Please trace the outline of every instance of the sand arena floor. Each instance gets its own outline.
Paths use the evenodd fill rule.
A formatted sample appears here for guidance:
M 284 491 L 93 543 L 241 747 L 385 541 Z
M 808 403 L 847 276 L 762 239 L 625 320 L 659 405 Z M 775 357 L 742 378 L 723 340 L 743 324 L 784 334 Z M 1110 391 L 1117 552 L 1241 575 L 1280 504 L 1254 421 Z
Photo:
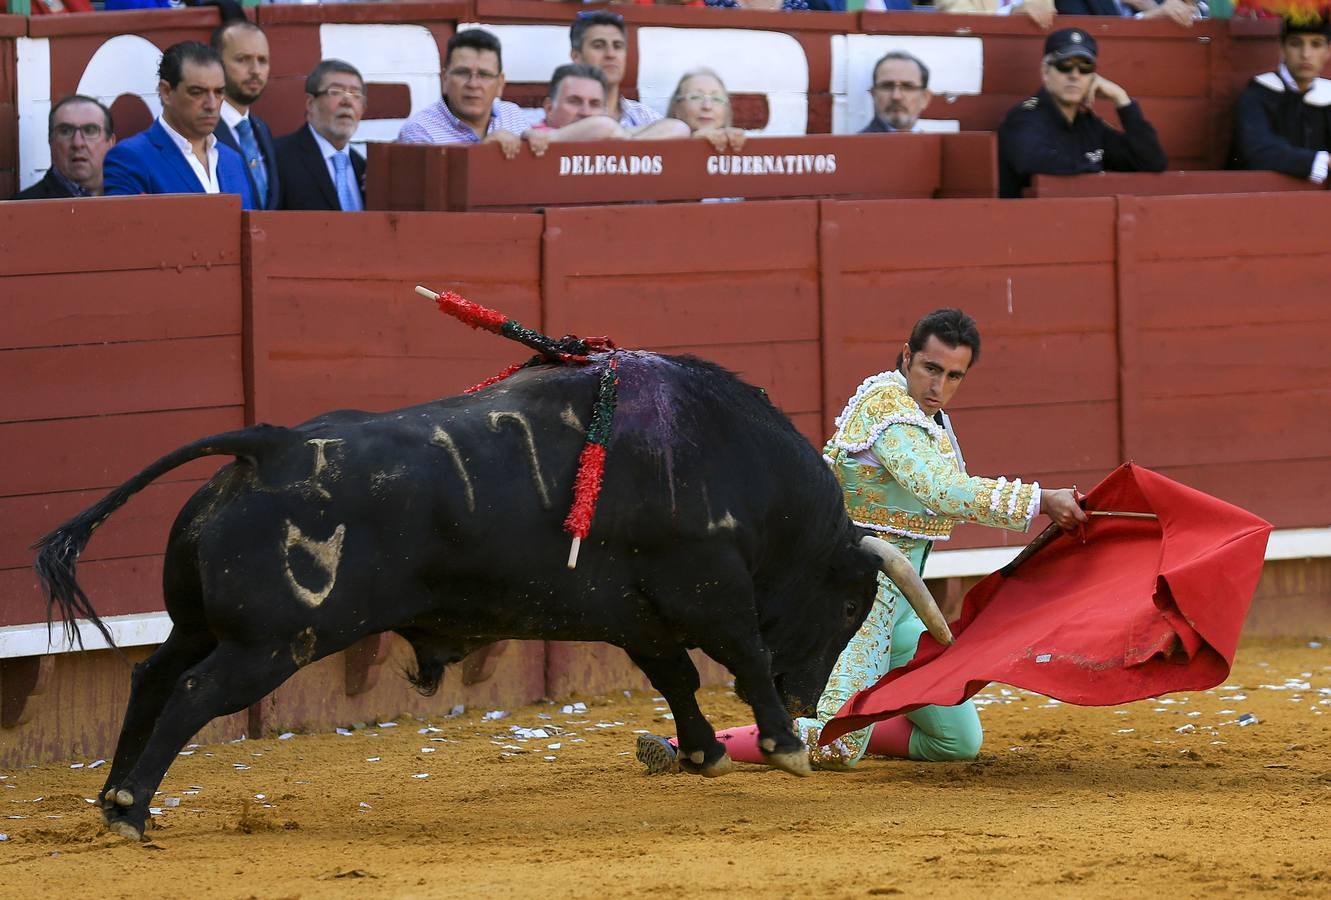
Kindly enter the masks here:
M 806 780 L 747 766 L 725 778 L 645 777 L 630 754 L 635 729 L 672 730 L 650 693 L 585 699 L 587 712 L 562 712 L 569 700 L 512 710 L 506 718 L 485 720 L 481 709 L 427 723 L 408 718 L 388 727 L 196 747 L 167 773 L 148 843 L 132 844 L 105 832 L 88 801 L 104 778 L 84 760 L 1 772 L 0 895 L 76 897 L 663 897 L 704 895 L 842 897 L 1331 896 L 1331 647 L 1298 642 L 1246 644 L 1225 687 L 1114 708 L 1079 709 L 994 685 L 981 696 L 986 745 L 979 761 L 962 765 L 873 760 L 853 774 L 820 773 Z M 747 710 L 723 688 L 704 692 L 703 707 L 719 726 L 747 721 Z

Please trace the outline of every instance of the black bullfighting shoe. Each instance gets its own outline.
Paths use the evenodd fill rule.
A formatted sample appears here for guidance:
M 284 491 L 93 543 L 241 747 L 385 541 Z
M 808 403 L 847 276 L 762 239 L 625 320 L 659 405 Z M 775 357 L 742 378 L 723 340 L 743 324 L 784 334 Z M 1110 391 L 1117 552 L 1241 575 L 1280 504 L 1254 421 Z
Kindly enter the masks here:
M 680 772 L 679 751 L 666 737 L 645 733 L 638 735 L 636 742 L 636 757 L 646 768 L 647 775 L 676 774 Z

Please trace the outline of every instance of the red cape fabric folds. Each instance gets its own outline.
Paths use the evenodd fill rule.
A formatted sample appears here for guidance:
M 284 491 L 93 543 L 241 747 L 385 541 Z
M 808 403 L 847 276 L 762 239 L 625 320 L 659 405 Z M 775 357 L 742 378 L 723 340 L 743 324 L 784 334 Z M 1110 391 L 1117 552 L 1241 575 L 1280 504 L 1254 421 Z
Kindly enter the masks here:
M 1223 682 L 1230 669 L 1241 628 L 1262 569 L 1270 524 L 1253 514 L 1137 466 L 1126 463 L 1087 494 L 1085 509 L 1154 513 L 1158 518 L 1092 517 L 1082 537 L 1060 533 L 1009 572 L 992 573 L 966 594 L 953 645 L 946 649 L 924 633 L 912 662 L 852 697 L 821 733 L 823 745 L 846 733 L 926 705 L 956 705 L 995 680 L 1079 705 L 1113 705 L 1175 691 L 1205 689 Z

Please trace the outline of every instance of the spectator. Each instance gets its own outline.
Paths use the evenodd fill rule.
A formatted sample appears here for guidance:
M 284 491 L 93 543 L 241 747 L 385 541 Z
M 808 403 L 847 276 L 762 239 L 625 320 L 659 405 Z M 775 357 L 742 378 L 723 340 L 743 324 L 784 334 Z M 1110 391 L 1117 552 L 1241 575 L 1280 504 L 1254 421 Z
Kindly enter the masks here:
M 938 12 L 953 14 L 986 14 L 1003 16 L 1021 14 L 1030 18 L 1043 29 L 1047 29 L 1052 25 L 1056 11 L 1054 0 L 935 0 L 934 7 Z M 866 3 L 866 10 L 870 6 Z
M 504 87 L 501 46 L 497 37 L 481 29 L 467 29 L 454 34 L 448 41 L 444 65 L 444 97 L 410 117 L 400 130 L 398 140 L 402 142 L 443 144 L 456 143 L 499 143 L 507 158 L 513 158 L 520 147 L 520 135 L 528 128 L 528 121 L 516 104 L 498 99 Z
M 276 150 L 281 185 L 280 208 L 291 210 L 359 211 L 364 209 L 365 158 L 348 146 L 366 110 L 364 80 L 359 71 L 349 63 L 336 59 L 327 59 L 318 63 L 306 79 L 306 124 L 293 133 L 278 140 Z
M 875 64 L 870 92 L 873 99 L 875 112 L 874 118 L 862 129 L 860 133 L 920 132 L 919 118 L 933 97 L 928 89 L 929 71 L 923 62 L 911 54 L 903 51 L 890 51 Z
M 103 194 L 103 162 L 107 152 L 115 143 L 111 111 L 93 97 L 75 94 L 64 98 L 54 105 L 48 116 L 48 140 L 50 149 L 51 165 L 41 180 L 15 195 L 14 200 L 46 199 L 97 196 Z
M 1185 27 L 1191 27 L 1194 21 L 1208 16 L 1206 5 L 1195 0 L 1054 0 L 1057 13 L 1064 15 L 1084 15 L 1130 17 L 1142 19 L 1165 18 Z
M 534 155 L 541 156 L 551 142 L 597 140 L 624 138 L 628 136 L 623 127 L 606 113 L 606 101 L 608 89 L 604 74 L 596 67 L 585 64 L 569 63 L 557 67 L 552 75 L 547 98 L 544 102 L 545 118 L 543 122 L 525 131 L 521 137 L 529 144 Z
M 232 193 L 240 196 L 244 210 L 256 208 L 242 156 L 230 148 L 219 144 L 214 134 L 225 92 L 225 79 L 220 58 L 211 47 L 192 40 L 168 46 L 160 62 L 158 92 L 163 112 L 147 130 L 113 146 L 105 157 L 105 194 L 112 195 L 183 193 Z
M 618 121 L 630 136 L 636 138 L 668 138 L 686 136 L 683 129 L 674 123 L 660 124 L 662 115 L 647 105 L 623 96 L 620 89 L 627 62 L 627 31 L 621 15 L 602 10 L 578 12 L 570 31 L 571 51 L 570 56 L 573 62 L 595 66 L 603 72 L 607 85 L 607 114 Z
M 732 127 L 730 98 L 719 76 L 711 69 L 701 68 L 684 73 L 673 94 L 666 116 L 685 122 L 693 136 L 709 140 L 718 152 L 730 149 L 737 151 L 745 144 L 746 134 L 742 129 Z
M 1327 181 L 1331 142 L 1331 80 L 1319 77 L 1331 56 L 1331 11 L 1330 7 L 1321 18 L 1299 25 L 1283 19 L 1281 31 L 1282 61 L 1276 71 L 1257 75 L 1240 95 L 1236 108 L 1235 153 L 1234 164 L 1240 168 L 1274 170 L 1322 184 Z
M 280 193 L 279 176 L 272 134 L 269 126 L 256 115 L 251 114 L 250 108 L 261 96 L 267 84 L 270 70 L 268 41 L 263 31 L 256 25 L 243 18 L 224 22 L 212 34 L 211 45 L 221 57 L 224 71 L 226 96 L 221 108 L 221 119 L 215 131 L 218 141 L 241 154 L 246 164 L 257 209 L 276 209 Z
M 1055 30 L 1047 39 L 1042 64 L 1043 86 L 1037 94 L 1010 110 L 998 131 L 1000 180 L 1000 197 L 1019 197 L 1033 173 L 1066 175 L 1106 171 L 1162 171 L 1168 163 L 1154 129 L 1145 119 L 1138 104 L 1118 85 L 1097 73 L 1097 44 L 1092 36 L 1079 28 Z M 1113 129 L 1090 110 L 1096 98 L 1105 98 L 1115 105 L 1123 131 Z

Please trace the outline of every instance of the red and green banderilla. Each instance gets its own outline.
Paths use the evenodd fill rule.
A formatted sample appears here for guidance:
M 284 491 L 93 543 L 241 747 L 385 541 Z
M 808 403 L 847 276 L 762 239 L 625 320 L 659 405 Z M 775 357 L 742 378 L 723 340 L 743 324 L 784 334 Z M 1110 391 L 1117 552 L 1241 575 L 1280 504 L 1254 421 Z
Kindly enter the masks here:
M 618 385 L 616 347 L 607 337 L 581 338 L 569 335 L 557 340 L 527 327 L 497 311 L 482 306 L 451 292 L 437 293 L 418 284 L 415 292 L 435 301 L 440 310 L 471 326 L 515 340 L 537 351 L 537 356 L 525 362 L 515 364 L 467 390 L 469 394 L 495 383 L 528 366 L 545 363 L 584 365 L 590 362 L 592 353 L 607 352 L 611 354 L 601 375 L 574 482 L 573 501 L 562 527 L 572 538 L 567 565 L 570 570 L 576 566 L 581 542 L 588 535 L 603 481 L 607 447 L 611 436 Z

